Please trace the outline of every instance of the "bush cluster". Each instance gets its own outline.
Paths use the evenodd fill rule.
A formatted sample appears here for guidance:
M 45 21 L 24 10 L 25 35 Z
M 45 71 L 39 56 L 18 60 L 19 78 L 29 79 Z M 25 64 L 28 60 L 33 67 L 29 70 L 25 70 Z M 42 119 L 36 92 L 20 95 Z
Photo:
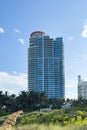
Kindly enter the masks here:
M 75 111 L 71 110 L 70 112 L 70 109 L 61 109 L 59 110 L 53 110 L 50 112 L 45 113 L 43 112 L 31 112 L 31 114 L 27 116 L 27 115 L 20 118 L 19 123 L 17 124 L 21 125 L 30 124 L 36 123 L 34 124 L 45 124 L 47 125 L 52 124 L 59 125 L 63 126 L 71 124 L 80 124 L 78 125 L 82 124 L 86 125 L 87 123 L 87 112 L 85 111 Z

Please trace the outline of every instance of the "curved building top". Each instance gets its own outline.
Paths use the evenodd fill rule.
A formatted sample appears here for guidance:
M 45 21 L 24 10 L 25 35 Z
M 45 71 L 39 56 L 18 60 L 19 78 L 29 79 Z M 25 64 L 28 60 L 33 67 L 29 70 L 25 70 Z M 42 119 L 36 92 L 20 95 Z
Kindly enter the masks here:
M 35 37 L 44 35 L 45 33 L 41 31 L 35 31 L 31 33 L 30 36 L 31 37 Z

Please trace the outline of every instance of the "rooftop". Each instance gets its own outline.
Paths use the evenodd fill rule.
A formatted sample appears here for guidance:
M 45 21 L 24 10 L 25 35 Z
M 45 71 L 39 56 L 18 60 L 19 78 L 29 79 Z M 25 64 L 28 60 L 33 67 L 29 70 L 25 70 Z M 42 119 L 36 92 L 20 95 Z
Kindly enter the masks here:
M 41 36 L 45 34 L 44 32 L 40 31 L 35 31 L 31 33 L 30 36 L 31 37 Z

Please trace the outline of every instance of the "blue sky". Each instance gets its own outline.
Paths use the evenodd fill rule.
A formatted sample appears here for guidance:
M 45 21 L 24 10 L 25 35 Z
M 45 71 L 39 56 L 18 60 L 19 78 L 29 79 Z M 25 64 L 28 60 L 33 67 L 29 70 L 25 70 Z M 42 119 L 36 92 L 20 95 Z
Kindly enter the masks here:
M 64 60 L 65 68 L 65 97 L 68 98 L 77 98 L 77 76 L 80 74 L 84 80 L 87 80 L 87 0 L 33 0 L 0 0 L 0 90 L 5 91 L 9 91 L 9 93 L 17 93 L 21 91 L 22 90 L 27 90 L 27 65 L 28 67 L 27 60 L 27 52 L 29 44 L 29 36 L 31 32 L 38 30 L 44 31 L 47 35 L 49 35 L 53 38 L 59 37 L 61 36 L 63 37 L 64 45 L 64 56 L 65 62 Z

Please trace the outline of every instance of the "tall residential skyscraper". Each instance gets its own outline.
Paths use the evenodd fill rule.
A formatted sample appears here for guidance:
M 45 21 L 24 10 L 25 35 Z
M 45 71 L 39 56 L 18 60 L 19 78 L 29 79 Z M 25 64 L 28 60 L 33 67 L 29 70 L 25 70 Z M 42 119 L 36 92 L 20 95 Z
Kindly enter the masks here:
M 32 33 L 31 33 L 29 41 L 28 56 L 28 87 L 29 91 L 45 92 L 48 98 L 64 98 L 65 90 L 65 85 L 64 80 L 65 82 L 64 71 L 64 48 L 63 41 L 61 37 L 59 38 L 54 39 L 47 35 L 45 35 L 45 33 L 40 31 L 36 31 Z
M 82 80 L 80 74 L 78 77 L 78 98 L 82 97 L 83 99 L 87 99 L 87 81 Z

